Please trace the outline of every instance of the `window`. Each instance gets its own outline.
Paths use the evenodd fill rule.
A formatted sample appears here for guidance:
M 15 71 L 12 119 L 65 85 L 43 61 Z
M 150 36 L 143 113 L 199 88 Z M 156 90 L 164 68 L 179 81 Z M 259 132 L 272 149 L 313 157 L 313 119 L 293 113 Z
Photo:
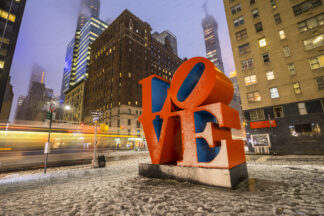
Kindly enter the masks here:
M 241 5 L 239 4 L 236 5 L 231 8 L 231 13 L 234 14 L 235 14 L 241 11 Z
M 277 7 L 276 0 L 270 0 L 270 2 L 272 9 L 278 8 Z
M 251 58 L 244 60 L 241 62 L 242 68 L 242 70 L 244 70 L 252 68 L 254 66 L 253 63 L 253 59 Z
M 256 76 L 257 75 L 253 75 L 245 77 L 244 81 L 245 79 L 245 86 L 247 86 L 252 85 L 257 83 Z
M 298 103 L 298 108 L 300 116 L 301 115 L 306 115 L 307 114 L 307 110 L 305 104 L 306 103 Z
M 298 82 L 294 82 L 293 85 L 294 93 L 297 94 L 301 94 L 302 93 L 299 82 L 297 81 Z
M 259 46 L 261 47 L 265 47 L 267 45 L 266 40 L 265 38 L 261 38 L 260 40 L 259 38 Z
M 286 38 L 285 31 L 283 30 L 281 30 L 277 33 L 279 33 L 279 37 L 281 41 L 282 40 Z
M 300 32 L 303 32 L 309 30 L 318 26 L 324 25 L 324 13 L 322 13 L 318 15 L 303 21 L 298 23 L 298 27 Z
M 266 74 L 267 80 L 271 80 L 275 79 L 274 72 L 273 71 L 270 71 L 266 72 Z
M 239 53 L 240 55 L 250 52 L 250 47 L 249 43 L 245 43 L 247 44 L 244 44 L 238 47 Z
M 241 40 L 245 38 L 247 38 L 248 34 L 247 36 L 247 32 L 246 29 L 244 29 L 240 31 L 236 33 L 235 32 L 236 38 L 237 41 Z
M 131 114 L 131 109 L 128 109 L 128 114 Z
M 255 9 L 251 11 L 253 19 L 254 18 L 260 17 L 259 16 L 258 9 Z
M 7 19 L 12 22 L 15 22 L 16 16 L 13 14 L 9 13 L 6 11 L 0 9 L 0 17 L 4 19 Z
M 270 88 L 270 97 L 273 98 L 279 98 L 279 95 L 278 90 L 275 86 L 274 88 Z
M 324 111 L 324 100 L 321 100 L 321 102 L 323 113 Z
M 311 69 L 313 70 L 316 69 L 323 67 L 324 67 L 324 55 L 322 55 L 320 56 L 314 57 L 309 59 Z
M 120 127 L 120 120 L 118 119 L 117 123 L 117 127 Z
M 284 55 L 285 57 L 289 57 L 291 55 L 290 50 L 288 46 L 284 46 L 283 49 Z
M 283 107 L 281 106 L 275 106 L 274 108 L 273 106 L 274 117 L 276 118 L 280 118 L 284 117 Z
M 4 68 L 4 64 L 5 62 L 0 60 L 0 69 L 3 69 Z
M 2 37 L 0 37 L 0 43 L 3 42 L 1 43 L 9 44 L 10 42 L 10 40 L 6 38 Z
M 241 17 L 239 17 L 233 21 L 234 25 L 234 27 L 237 27 L 243 24 L 244 24 L 244 19 L 242 15 Z
M 270 57 L 269 53 L 264 53 L 263 55 L 262 53 L 263 62 L 266 63 L 270 62 Z
M 229 0 L 229 3 L 231 3 L 235 1 L 236 0 Z
M 274 15 L 274 18 L 275 22 L 277 25 L 281 23 L 281 18 L 279 13 L 278 13 Z
M 324 89 L 324 76 L 322 77 L 315 78 L 315 79 L 317 83 L 318 89 Z
M 248 102 L 252 103 L 255 102 L 261 101 L 261 97 L 259 91 L 257 91 L 253 92 L 247 93 Z
M 295 16 L 297 16 L 308 11 L 321 5 L 322 5 L 322 4 L 321 0 L 307 0 L 293 7 L 293 11 Z
M 293 63 L 289 63 L 291 64 L 288 64 L 288 68 L 290 76 L 291 75 L 295 75 L 296 73 L 296 71 Z
M 258 23 L 256 23 L 255 26 L 256 32 L 264 31 L 263 30 L 262 23 L 260 22 Z
M 250 0 L 250 5 L 252 5 L 256 3 L 256 0 Z
M 131 119 L 128 119 L 128 125 L 131 125 Z
M 312 129 L 311 124 L 302 124 L 298 125 L 294 125 L 295 131 L 298 133 L 308 132 L 312 132 Z
M 305 50 L 310 50 L 324 45 L 324 34 L 320 34 L 320 35 L 315 36 L 311 38 L 304 40 L 304 44 Z
M 262 120 L 266 119 L 265 118 L 264 110 L 262 109 L 257 109 L 259 110 L 254 110 L 250 111 L 250 117 L 251 121 Z

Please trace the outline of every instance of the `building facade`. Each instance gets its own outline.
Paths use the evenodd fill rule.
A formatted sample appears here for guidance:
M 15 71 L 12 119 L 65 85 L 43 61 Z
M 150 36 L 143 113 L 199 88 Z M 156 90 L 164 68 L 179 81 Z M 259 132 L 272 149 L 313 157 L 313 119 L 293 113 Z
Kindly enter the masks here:
M 103 114 L 102 121 L 110 126 L 110 130 L 120 134 L 130 134 L 143 136 L 143 131 L 138 121 L 139 114 L 141 116 L 142 94 L 141 87 L 138 82 L 142 79 L 152 74 L 156 74 L 166 79 L 171 80 L 173 74 L 177 68 L 183 61 L 178 57 L 169 49 L 152 37 L 150 24 L 144 22 L 127 10 L 125 10 L 97 39 L 91 46 L 91 60 L 89 73 L 89 77 L 86 84 L 85 101 L 85 123 L 92 123 L 91 111 L 101 111 Z
M 100 9 L 100 0 L 81 0 L 75 36 L 68 45 L 67 48 L 65 60 L 64 69 L 61 88 L 61 93 L 60 100 L 63 104 L 65 97 L 64 93 L 77 84 L 76 79 L 77 67 L 79 63 L 78 61 L 80 53 L 81 39 L 81 30 L 89 20 L 91 18 L 97 19 L 99 23 L 104 23 L 99 19 Z M 97 31 L 93 30 L 92 25 L 87 27 L 92 29 L 91 31 Z M 89 35 L 83 34 L 85 36 L 89 37 Z M 98 26 L 99 30 L 102 26 Z M 90 35 L 95 39 L 94 35 Z
M 7 87 L 5 93 L 3 102 L 2 109 L 0 113 L 0 122 L 9 122 L 9 120 L 11 109 L 13 99 L 14 95 L 13 91 L 13 87 L 10 83 L 10 76 L 9 79 L 7 83 Z
M 161 43 L 162 44 L 167 46 L 165 47 L 170 47 L 172 51 L 175 55 L 178 55 L 177 48 L 177 39 L 175 35 L 171 32 L 168 30 L 166 30 L 160 33 L 156 32 L 155 31 L 152 35 L 155 39 Z
M 202 27 L 204 32 L 204 36 L 206 51 L 206 55 L 209 60 L 219 69 L 224 73 L 224 66 L 223 64 L 221 51 L 219 39 L 218 34 L 218 25 L 216 21 L 213 16 L 209 15 L 207 11 L 206 4 L 204 4 L 204 8 L 206 13 L 206 15 L 202 22 Z
M 77 96 L 76 91 L 84 93 L 84 80 L 87 80 L 90 61 L 90 46 L 93 41 L 109 26 L 99 19 L 91 16 L 79 32 L 77 41 L 79 42 L 77 49 L 74 47 L 76 39 L 72 40 L 69 45 L 67 50 L 66 59 L 66 67 L 64 70 L 62 89 L 65 98 L 68 93 L 69 100 L 64 102 L 64 107 L 71 107 L 72 110 L 78 110 L 77 113 L 71 113 L 71 110 L 64 110 L 63 120 L 68 121 L 72 121 L 79 122 L 83 121 L 83 114 L 78 112 L 79 110 L 83 112 L 83 108 L 78 108 L 79 106 L 84 104 L 84 95 Z M 75 104 L 78 107 L 74 107 Z
M 257 152 L 268 152 L 276 154 L 313 154 L 324 153 L 324 101 L 324 11 L 323 0 L 299 0 L 289 1 L 267 0 L 224 0 L 224 3 L 231 40 L 234 58 L 238 76 L 242 105 L 246 126 L 247 135 Z
M 9 78 L 10 70 L 14 54 L 15 47 L 19 32 L 21 22 L 25 6 L 25 0 L 16 1 L 12 0 L 1 0 L 0 3 L 0 111 L 1 109 L 4 98 L 7 85 Z
M 85 80 L 83 80 L 76 85 L 65 93 L 64 112 L 63 116 L 63 120 L 69 122 L 80 123 L 83 121 L 84 93 Z

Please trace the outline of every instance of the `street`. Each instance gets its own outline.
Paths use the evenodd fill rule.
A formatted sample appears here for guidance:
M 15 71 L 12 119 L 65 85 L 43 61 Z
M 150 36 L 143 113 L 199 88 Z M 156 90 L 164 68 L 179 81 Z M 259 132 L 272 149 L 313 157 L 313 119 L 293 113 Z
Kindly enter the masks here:
M 324 193 L 324 168 L 322 164 L 316 165 L 280 164 L 274 165 L 267 162 L 260 163 L 252 162 L 248 163 L 249 180 L 233 190 L 226 189 L 170 180 L 150 179 L 138 176 L 138 162 L 149 162 L 149 157 L 142 158 L 111 162 L 107 164 L 108 167 L 100 169 L 91 169 L 89 165 L 48 169 L 48 174 L 44 175 L 41 170 L 35 170 L 9 174 L 0 176 L 0 215 L 15 215 L 24 214 L 39 215 L 43 214 L 56 215 L 213 215 L 217 214 L 226 215 L 319 215 L 324 214 L 324 203 L 323 199 Z

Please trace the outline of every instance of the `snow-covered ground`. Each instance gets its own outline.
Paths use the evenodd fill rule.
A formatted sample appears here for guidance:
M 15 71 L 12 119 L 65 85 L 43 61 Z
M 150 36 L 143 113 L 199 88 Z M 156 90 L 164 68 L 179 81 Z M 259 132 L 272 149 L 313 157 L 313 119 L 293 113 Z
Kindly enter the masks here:
M 138 176 L 138 162 L 149 162 L 149 158 L 142 158 L 109 163 L 107 168 L 97 169 L 92 169 L 87 165 L 49 169 L 48 174 L 44 175 L 41 170 L 37 170 L 8 174 L 0 176 L 0 215 L 125 215 L 213 215 L 217 214 L 226 215 L 274 215 L 278 214 L 287 215 L 324 215 L 324 166 L 302 165 L 273 165 L 252 163 L 248 164 L 249 181 L 243 184 L 237 190 L 231 190 L 170 180 L 150 179 Z

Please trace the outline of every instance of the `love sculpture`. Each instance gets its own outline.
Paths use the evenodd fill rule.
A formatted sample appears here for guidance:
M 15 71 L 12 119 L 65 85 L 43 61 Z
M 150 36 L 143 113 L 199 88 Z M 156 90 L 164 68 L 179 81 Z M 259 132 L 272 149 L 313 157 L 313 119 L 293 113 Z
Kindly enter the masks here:
M 240 129 L 239 112 L 229 106 L 234 90 L 231 81 L 221 72 L 207 58 L 195 57 L 184 62 L 176 71 L 171 82 L 156 75 L 152 75 L 138 82 L 142 85 L 142 104 L 143 112 L 139 119 L 143 126 L 152 164 L 140 164 L 139 171 L 141 175 L 150 177 L 182 179 L 216 186 L 233 187 L 242 181 L 248 178 L 243 140 L 232 140 L 231 128 Z

